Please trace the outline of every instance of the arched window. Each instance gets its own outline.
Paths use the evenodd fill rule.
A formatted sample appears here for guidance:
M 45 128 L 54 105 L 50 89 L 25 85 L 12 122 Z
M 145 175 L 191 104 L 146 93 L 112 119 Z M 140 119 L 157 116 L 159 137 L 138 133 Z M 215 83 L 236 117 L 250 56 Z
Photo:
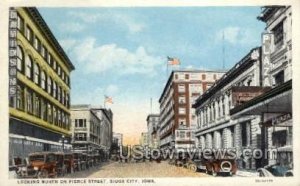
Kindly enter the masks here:
M 53 92 L 53 97 L 56 98 L 57 92 L 57 85 L 55 81 L 53 81 L 53 90 L 52 94 Z
M 24 58 L 24 54 L 22 48 L 19 46 L 17 46 L 17 69 L 22 72 L 23 70 Z
M 31 57 L 27 55 L 25 59 L 26 65 L 26 67 L 25 71 L 26 77 L 30 78 L 31 80 L 32 76 L 32 61 Z
M 39 83 L 40 70 L 38 64 L 34 63 L 34 81 L 36 84 L 40 84 Z
M 41 85 L 42 89 L 44 89 L 45 91 L 46 85 L 46 76 L 44 71 L 42 71 L 41 74 Z
M 50 76 L 48 76 L 47 83 L 47 91 L 50 95 L 51 94 L 52 88 L 52 80 Z

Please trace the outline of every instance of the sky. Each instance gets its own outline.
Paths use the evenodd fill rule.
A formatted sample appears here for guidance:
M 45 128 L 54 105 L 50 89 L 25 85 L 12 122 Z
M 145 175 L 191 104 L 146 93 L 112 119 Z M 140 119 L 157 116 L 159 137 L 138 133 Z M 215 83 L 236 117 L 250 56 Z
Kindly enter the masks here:
M 264 24 L 256 19 L 261 11 L 260 7 L 129 7 L 77 8 L 38 8 L 42 16 L 76 68 L 71 74 L 71 104 L 81 104 L 104 105 L 104 94 L 113 98 L 113 104 L 106 103 L 106 107 L 112 109 L 114 115 L 113 131 L 123 133 L 125 144 L 137 144 L 141 133 L 147 130 L 146 118 L 149 113 L 159 113 L 159 105 L 158 100 L 172 69 L 167 68 L 167 56 L 179 58 L 181 65 L 176 69 L 192 69 L 215 70 L 229 69 L 253 48 L 259 46 L 261 42 L 261 34 L 264 30 Z M 149 106 L 152 97 L 152 110 Z

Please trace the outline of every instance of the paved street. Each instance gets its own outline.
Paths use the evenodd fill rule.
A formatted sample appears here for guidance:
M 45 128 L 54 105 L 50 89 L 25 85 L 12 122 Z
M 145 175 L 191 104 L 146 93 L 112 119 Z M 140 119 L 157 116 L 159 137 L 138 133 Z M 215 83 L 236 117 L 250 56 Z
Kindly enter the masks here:
M 204 173 L 200 172 L 195 173 L 185 168 L 170 165 L 166 162 L 158 163 L 154 162 L 134 163 L 126 163 L 110 162 L 108 163 L 103 163 L 101 166 L 92 168 L 92 169 L 75 173 L 71 175 L 67 175 L 67 178 L 100 178 L 117 177 L 121 178 L 132 177 L 206 177 L 211 176 Z

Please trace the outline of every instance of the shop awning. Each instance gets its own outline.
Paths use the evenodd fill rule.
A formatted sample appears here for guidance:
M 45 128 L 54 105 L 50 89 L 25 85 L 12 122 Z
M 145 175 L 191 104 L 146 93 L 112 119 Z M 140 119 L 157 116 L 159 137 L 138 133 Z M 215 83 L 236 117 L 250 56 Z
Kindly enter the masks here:
M 290 80 L 268 91 L 261 95 L 256 97 L 249 101 L 230 110 L 230 115 L 234 118 L 240 117 L 242 115 L 260 115 L 263 113 L 285 113 L 292 112 L 292 80 Z

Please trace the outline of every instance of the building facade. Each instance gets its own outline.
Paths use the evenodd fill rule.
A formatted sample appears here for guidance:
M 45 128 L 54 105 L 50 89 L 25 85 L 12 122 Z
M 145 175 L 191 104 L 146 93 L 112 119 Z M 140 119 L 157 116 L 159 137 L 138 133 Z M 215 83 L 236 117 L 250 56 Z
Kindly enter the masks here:
M 214 82 L 221 78 L 224 73 L 219 71 L 212 71 L 190 70 L 178 70 L 172 72 L 166 84 L 159 100 L 160 106 L 160 127 L 159 132 L 160 144 L 160 148 L 164 149 L 167 148 L 177 149 L 180 148 L 186 149 L 195 147 L 195 143 L 194 132 L 197 126 L 197 122 L 194 108 L 192 108 L 192 105 L 197 98 L 211 86 L 212 86 Z
M 255 114 L 260 116 L 262 121 L 260 126 L 261 138 L 261 149 L 263 153 L 263 158 L 261 161 L 261 166 L 271 165 L 276 163 L 289 169 L 293 167 L 293 136 L 292 138 L 293 124 L 292 97 L 292 10 L 291 6 L 269 6 L 262 8 L 261 15 L 258 16 L 258 19 L 266 23 L 265 31 L 262 35 L 262 48 L 263 86 L 271 86 L 272 89 L 257 97 L 231 110 L 231 114 L 233 118 Z M 266 152 L 271 152 L 275 149 L 276 158 L 271 158 L 275 156 L 268 156 Z
M 198 128 L 196 131 L 196 135 L 200 149 L 218 149 L 235 148 L 238 156 L 239 156 L 244 149 L 258 148 L 260 144 L 257 139 L 260 134 L 259 129 L 260 117 L 256 115 L 242 117 L 238 117 L 233 120 L 230 115 L 230 109 L 242 104 L 247 101 L 263 93 L 268 90 L 268 87 L 262 88 L 261 66 L 260 53 L 261 48 L 254 48 L 219 80 L 209 89 L 197 99 L 195 104 L 193 105 L 196 109 Z M 257 162 L 250 158 L 246 160 L 244 159 L 238 166 L 243 169 L 255 169 L 257 166 Z
M 146 122 L 147 120 L 148 137 L 148 143 L 150 148 L 158 148 L 159 146 L 159 136 L 158 138 L 159 132 L 158 134 L 159 128 L 159 114 L 148 114 Z
M 146 147 L 144 146 L 149 146 L 149 145 L 148 141 L 149 143 L 149 137 L 147 132 L 142 132 L 140 138 L 140 140 L 139 141 L 141 146 Z
M 39 151 L 55 151 L 62 150 L 62 144 L 58 142 L 64 137 L 69 143 L 71 138 L 70 127 L 71 127 L 70 116 L 70 74 L 74 67 L 62 48 L 59 44 L 49 28 L 36 8 L 10 8 L 9 33 L 9 119 L 9 154 L 10 158 L 18 157 L 25 158 L 29 153 Z M 66 149 L 71 145 L 65 144 Z
M 113 132 L 113 143 L 117 144 L 118 147 L 123 146 L 123 134 L 121 133 L 117 133 Z

